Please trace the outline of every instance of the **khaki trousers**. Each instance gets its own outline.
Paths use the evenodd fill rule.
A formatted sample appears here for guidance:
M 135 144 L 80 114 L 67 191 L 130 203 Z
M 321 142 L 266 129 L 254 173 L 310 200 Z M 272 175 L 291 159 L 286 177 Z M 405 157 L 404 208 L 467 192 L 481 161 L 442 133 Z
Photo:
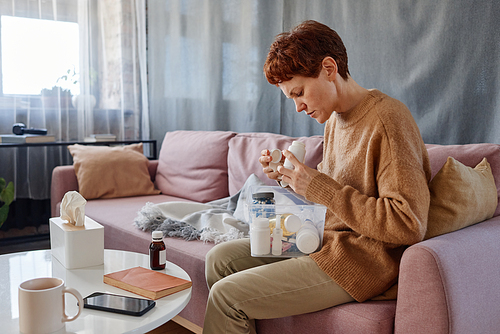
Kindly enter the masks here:
M 283 259 L 264 257 L 251 257 L 249 239 L 240 239 L 216 245 L 206 256 L 206 277 L 210 292 L 205 317 L 203 333 L 213 334 L 232 333 L 255 333 L 255 326 L 254 319 L 269 319 L 313 312 L 355 300 L 340 287 L 307 256 L 297 258 Z

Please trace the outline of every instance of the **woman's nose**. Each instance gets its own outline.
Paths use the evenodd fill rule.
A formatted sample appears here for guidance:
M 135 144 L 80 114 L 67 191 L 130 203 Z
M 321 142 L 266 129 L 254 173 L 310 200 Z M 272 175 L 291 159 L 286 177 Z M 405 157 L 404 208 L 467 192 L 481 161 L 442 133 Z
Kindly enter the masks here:
M 301 112 L 306 109 L 306 105 L 303 103 L 299 102 L 295 102 L 296 107 L 296 111 L 300 113 Z

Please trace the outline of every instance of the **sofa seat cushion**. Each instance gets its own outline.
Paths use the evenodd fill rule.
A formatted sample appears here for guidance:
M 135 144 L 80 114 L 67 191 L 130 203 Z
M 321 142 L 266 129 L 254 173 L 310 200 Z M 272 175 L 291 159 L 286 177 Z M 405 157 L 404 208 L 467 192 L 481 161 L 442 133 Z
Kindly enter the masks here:
M 500 145 L 488 143 L 482 143 L 478 144 L 454 145 L 444 145 L 426 144 L 430 160 L 432 173 L 432 177 L 434 177 L 446 162 L 449 156 L 452 157 L 466 166 L 474 168 L 478 164 L 485 158 L 486 158 L 491 167 L 497 190 L 497 196 L 500 200 Z M 494 216 L 500 215 L 500 205 L 497 205 Z
M 203 203 L 228 196 L 228 173 L 227 169 L 228 142 L 235 134 L 234 132 L 214 131 L 175 131 L 166 133 L 161 147 L 155 181 L 156 186 L 163 194 L 187 199 Z
M 304 142 L 306 146 L 305 164 L 314 169 L 322 161 L 323 143 L 323 136 L 317 136 L 294 138 L 284 135 L 269 133 L 242 133 L 238 134 L 229 141 L 229 150 L 228 155 L 229 193 L 231 196 L 237 193 L 243 186 L 248 177 L 252 174 L 256 174 L 262 181 L 269 185 L 276 185 L 275 181 L 271 180 L 263 173 L 261 165 L 258 160 L 261 155 L 261 151 L 265 149 L 275 149 L 286 150 L 292 143 L 292 141 L 296 140 Z
M 335 333 L 350 334 L 393 333 L 395 316 L 396 304 L 395 300 L 389 301 L 369 301 L 362 303 L 354 302 L 341 305 L 312 313 L 281 318 L 277 319 L 259 320 L 256 322 L 257 332 L 262 332 L 268 334 L 275 334 L 288 333 L 292 334 L 311 333 Z
M 140 230 L 134 224 L 134 219 L 138 216 L 138 212 L 144 207 L 147 202 L 155 203 L 154 204 L 173 201 L 189 201 L 187 200 L 165 195 L 157 195 L 153 196 L 141 196 L 111 199 L 96 199 L 87 202 L 85 209 L 86 216 L 90 217 L 104 226 L 105 230 L 105 248 L 110 249 L 128 250 L 147 254 L 149 245 L 151 241 L 151 233 Z

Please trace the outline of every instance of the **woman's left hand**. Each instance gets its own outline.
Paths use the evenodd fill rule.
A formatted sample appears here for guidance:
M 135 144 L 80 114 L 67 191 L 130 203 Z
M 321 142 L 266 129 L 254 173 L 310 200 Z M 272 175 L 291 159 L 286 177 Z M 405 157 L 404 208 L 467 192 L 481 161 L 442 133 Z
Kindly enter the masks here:
M 305 196 L 307 188 L 314 177 L 320 173 L 320 172 L 307 166 L 299 161 L 290 151 L 284 149 L 283 153 L 286 158 L 293 164 L 294 168 L 293 170 L 288 169 L 282 166 L 278 166 L 278 171 L 282 176 L 282 180 L 289 184 L 294 191 L 300 195 Z

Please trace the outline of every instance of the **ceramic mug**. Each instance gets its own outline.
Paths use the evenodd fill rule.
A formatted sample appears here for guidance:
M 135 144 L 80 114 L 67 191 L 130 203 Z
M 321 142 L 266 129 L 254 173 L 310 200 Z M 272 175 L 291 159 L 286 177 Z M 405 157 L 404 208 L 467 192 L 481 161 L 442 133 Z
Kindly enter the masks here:
M 63 279 L 52 277 L 45 277 L 28 280 L 20 284 L 19 289 L 19 327 L 21 332 L 26 333 L 48 333 L 60 330 L 64 327 L 66 322 L 75 320 L 80 314 L 83 308 L 83 300 L 81 295 L 76 289 L 65 287 Z M 77 314 L 73 316 L 66 315 L 64 297 L 64 293 L 69 293 L 76 297 L 78 301 L 79 309 Z

